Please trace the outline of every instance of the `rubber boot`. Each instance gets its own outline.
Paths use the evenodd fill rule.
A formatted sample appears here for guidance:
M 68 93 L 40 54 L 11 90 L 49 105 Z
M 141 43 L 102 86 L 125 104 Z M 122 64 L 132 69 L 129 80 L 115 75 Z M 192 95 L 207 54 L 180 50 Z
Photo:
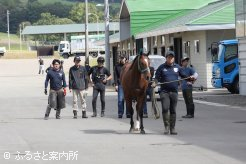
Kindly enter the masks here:
M 175 130 L 176 116 L 176 114 L 171 114 L 170 117 L 170 134 L 173 135 L 177 135 L 177 132 Z
M 86 114 L 86 111 L 82 111 L 82 118 L 88 118 Z
M 72 118 L 77 119 L 77 111 L 75 110 L 73 110 L 74 117 Z
M 163 113 L 163 120 L 164 126 L 165 130 L 164 128 L 164 133 L 165 135 L 169 134 L 170 125 L 169 124 L 169 117 L 168 113 Z
M 94 110 L 93 108 L 93 113 L 91 117 L 97 117 L 97 110 L 96 109 Z
M 60 119 L 60 115 L 61 109 L 57 109 L 56 112 L 56 119 Z
M 46 110 L 44 119 L 47 120 L 48 120 L 51 109 L 49 106 L 50 105 L 48 105 Z
M 192 118 L 194 118 L 195 105 L 193 104 L 191 104 L 190 115 L 191 113 Z
M 104 117 L 105 113 L 104 115 L 104 111 L 101 111 L 101 117 Z

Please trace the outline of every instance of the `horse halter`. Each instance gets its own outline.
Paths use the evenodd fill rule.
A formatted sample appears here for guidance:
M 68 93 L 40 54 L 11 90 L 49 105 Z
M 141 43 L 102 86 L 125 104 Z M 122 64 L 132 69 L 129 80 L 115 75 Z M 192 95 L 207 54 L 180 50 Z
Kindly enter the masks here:
M 140 61 L 140 57 L 142 56 L 138 56 L 138 68 L 139 72 L 143 73 L 148 72 L 150 72 L 150 70 L 149 66 L 145 68 L 141 68 Z

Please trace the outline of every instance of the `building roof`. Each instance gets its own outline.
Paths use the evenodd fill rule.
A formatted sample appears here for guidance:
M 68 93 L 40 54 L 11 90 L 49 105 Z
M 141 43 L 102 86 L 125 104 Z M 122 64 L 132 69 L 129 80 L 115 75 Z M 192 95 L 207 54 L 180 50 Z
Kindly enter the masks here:
M 115 43 L 120 42 L 120 33 L 119 32 L 114 34 L 109 36 L 109 43 L 112 44 L 110 43 Z M 105 45 L 105 39 L 101 39 L 101 40 L 94 42 L 98 45 Z
M 183 16 L 179 17 L 176 19 L 163 23 L 157 27 L 151 29 L 145 28 L 145 30 L 140 33 L 136 34 L 136 38 L 140 38 L 160 35 L 178 32 L 187 31 L 215 29 L 228 29 L 235 28 L 235 18 L 234 1 L 232 0 L 221 0 L 223 1 L 219 1 L 211 3 L 197 10 L 193 10 L 193 11 Z
M 125 0 L 127 6 L 130 13 L 135 12 L 149 11 L 153 11 L 170 10 L 168 11 L 174 10 L 193 9 L 197 9 L 202 7 L 207 4 L 211 2 L 218 1 L 216 0 Z
M 175 19 L 181 16 L 185 15 L 193 10 L 200 8 L 206 5 L 211 2 L 218 1 L 216 0 L 163 0 L 125 0 L 125 3 L 130 14 L 130 27 L 131 35 L 135 35 L 142 32 L 146 29 L 152 29 L 162 24 Z
M 229 4 L 231 5 L 222 6 L 221 9 L 219 9 L 204 16 L 190 22 L 188 23 L 191 24 L 196 25 L 201 24 L 199 25 L 206 24 L 227 24 L 234 23 L 235 21 L 235 12 L 234 3 Z
M 70 33 L 84 33 L 85 31 L 85 24 L 66 24 L 64 25 L 46 25 L 30 26 L 26 26 L 23 31 L 22 34 L 26 35 L 45 34 L 51 34 Z M 105 31 L 105 23 L 89 23 L 88 26 L 88 32 L 94 32 L 101 31 L 99 32 Z M 109 27 L 110 31 L 119 31 L 119 22 L 110 22 L 110 23 Z

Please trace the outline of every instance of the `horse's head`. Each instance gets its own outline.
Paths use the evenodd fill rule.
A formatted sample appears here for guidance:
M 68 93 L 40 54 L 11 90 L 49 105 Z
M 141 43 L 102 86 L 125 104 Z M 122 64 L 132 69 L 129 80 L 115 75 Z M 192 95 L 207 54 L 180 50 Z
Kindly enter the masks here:
M 150 64 L 149 57 L 148 59 L 148 54 L 143 53 L 139 55 L 138 58 L 138 69 L 141 73 L 142 74 L 144 75 L 145 79 L 149 81 L 151 77 L 150 68 L 149 69 Z

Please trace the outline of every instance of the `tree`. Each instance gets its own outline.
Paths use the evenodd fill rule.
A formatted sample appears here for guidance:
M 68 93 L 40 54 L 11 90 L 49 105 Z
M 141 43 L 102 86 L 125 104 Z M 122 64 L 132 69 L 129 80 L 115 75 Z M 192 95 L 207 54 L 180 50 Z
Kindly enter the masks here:
M 75 23 L 70 19 L 66 18 L 60 18 L 56 16 L 49 13 L 43 13 L 42 12 L 41 17 L 36 23 L 33 24 L 36 25 L 49 25 L 66 24 L 71 24 Z M 58 34 L 54 34 L 52 35 L 42 35 L 44 36 L 37 35 L 33 38 L 36 40 L 40 40 L 52 42 L 61 40 L 60 39 L 60 35 Z
M 71 10 L 72 6 L 73 5 L 69 5 L 59 2 L 55 2 L 55 3 L 51 5 L 49 4 L 44 5 L 45 11 L 46 12 L 48 12 L 61 18 L 68 18 L 70 10 Z
M 75 22 L 78 23 L 85 23 L 85 3 L 76 3 L 72 8 L 70 12 L 70 14 L 69 18 Z M 103 12 L 97 10 L 96 5 L 92 3 L 89 3 L 88 6 L 88 12 L 91 13 L 96 14 L 99 18 L 99 22 L 103 15 Z M 98 19 L 94 16 L 90 16 L 88 19 L 89 22 L 96 22 L 97 20 Z
M 38 20 L 39 18 L 40 20 L 40 13 L 44 13 L 45 12 L 45 8 L 44 7 L 40 2 L 36 1 L 32 2 L 32 3 L 30 2 L 28 3 L 27 8 L 27 18 L 26 20 L 32 23 Z
M 43 13 L 42 12 L 41 17 L 36 23 L 33 24 L 36 25 L 49 25 L 64 24 L 70 24 L 74 23 L 71 19 L 65 18 L 60 18 L 56 16 L 49 13 Z

